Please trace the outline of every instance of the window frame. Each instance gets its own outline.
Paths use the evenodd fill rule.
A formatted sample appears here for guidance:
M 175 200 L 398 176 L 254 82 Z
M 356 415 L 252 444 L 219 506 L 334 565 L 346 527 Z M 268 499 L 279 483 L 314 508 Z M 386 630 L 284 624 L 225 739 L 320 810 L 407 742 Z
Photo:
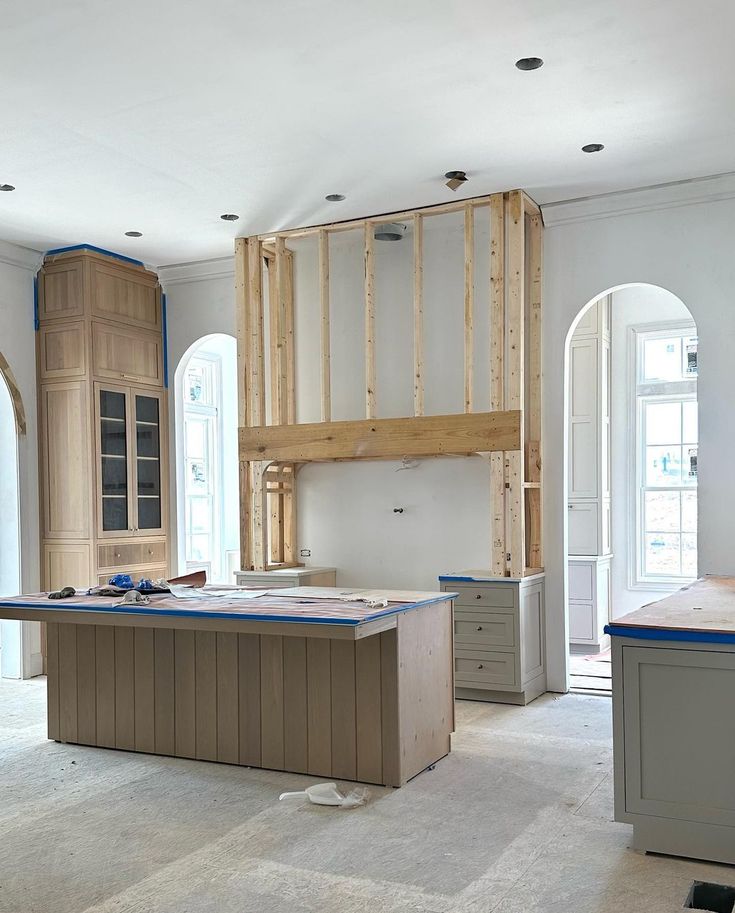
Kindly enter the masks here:
M 629 589 L 672 592 L 693 581 L 696 577 L 645 573 L 645 496 L 647 491 L 685 491 L 697 493 L 698 483 L 688 486 L 645 486 L 645 405 L 652 403 L 697 401 L 697 375 L 677 381 L 647 381 L 643 379 L 645 342 L 651 339 L 675 336 L 697 336 L 696 325 L 690 319 L 637 325 L 630 328 L 629 349 L 630 428 L 629 450 L 633 451 L 630 463 L 630 522 L 632 526 L 629 537 Z

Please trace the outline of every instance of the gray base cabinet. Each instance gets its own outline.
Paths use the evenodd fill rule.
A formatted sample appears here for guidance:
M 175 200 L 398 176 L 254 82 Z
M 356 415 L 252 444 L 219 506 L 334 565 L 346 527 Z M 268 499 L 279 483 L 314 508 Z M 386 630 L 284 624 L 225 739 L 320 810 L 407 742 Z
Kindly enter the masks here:
M 615 819 L 634 826 L 634 844 L 637 849 L 735 864 L 735 644 L 652 641 L 613 636 L 613 692 L 615 784 Z
M 488 701 L 525 705 L 546 691 L 544 595 L 544 574 L 539 574 L 521 579 L 499 578 L 473 571 L 439 577 L 442 591 L 456 592 L 454 630 L 455 696 L 460 699 Z

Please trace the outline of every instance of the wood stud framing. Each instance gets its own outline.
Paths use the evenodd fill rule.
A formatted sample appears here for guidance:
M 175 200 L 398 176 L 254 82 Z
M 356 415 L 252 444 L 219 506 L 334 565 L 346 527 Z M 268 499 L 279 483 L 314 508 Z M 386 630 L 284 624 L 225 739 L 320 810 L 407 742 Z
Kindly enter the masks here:
M 500 576 L 522 577 L 542 568 L 541 333 L 543 220 L 538 206 L 519 190 L 382 216 L 382 220 L 409 221 L 413 229 L 413 416 L 402 419 L 377 418 L 374 217 L 238 239 L 235 248 L 239 362 L 242 568 L 263 569 L 292 566 L 299 560 L 296 539 L 296 481 L 298 466 L 314 460 L 371 459 L 481 452 L 489 455 L 492 508 L 490 568 Z M 424 222 L 429 217 L 452 212 L 464 214 L 464 376 L 463 408 L 468 427 L 460 423 L 461 415 L 425 416 L 424 307 Z M 355 229 L 363 230 L 365 419 L 348 422 L 332 422 L 330 314 L 330 234 Z M 288 239 L 313 237 L 318 258 L 320 423 L 296 424 L 293 258 Z M 475 330 L 475 209 L 489 206 L 490 216 L 488 307 L 489 321 L 490 413 L 476 413 L 474 373 L 478 341 Z M 264 301 L 264 265 L 268 273 L 268 301 Z M 269 354 L 269 378 L 266 386 L 265 346 Z M 266 339 L 264 309 L 268 314 Z

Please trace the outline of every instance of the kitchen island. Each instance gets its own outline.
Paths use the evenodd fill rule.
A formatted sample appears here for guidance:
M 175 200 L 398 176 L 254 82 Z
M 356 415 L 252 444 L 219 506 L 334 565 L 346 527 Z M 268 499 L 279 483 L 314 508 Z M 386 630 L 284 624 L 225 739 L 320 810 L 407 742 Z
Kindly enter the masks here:
M 122 605 L 119 597 L 79 596 L 56 602 L 41 594 L 0 599 L 0 618 L 47 622 L 48 737 L 57 741 L 296 772 L 331 778 L 400 786 L 448 753 L 454 727 L 452 625 L 452 593 L 416 593 L 310 587 L 278 590 L 245 599 L 241 590 L 230 595 L 178 599 L 168 594 L 151 596 L 149 605 Z
M 604 629 L 612 638 L 615 820 L 633 824 L 635 849 L 735 864 L 735 577 L 706 577 L 672 595 L 615 620 Z

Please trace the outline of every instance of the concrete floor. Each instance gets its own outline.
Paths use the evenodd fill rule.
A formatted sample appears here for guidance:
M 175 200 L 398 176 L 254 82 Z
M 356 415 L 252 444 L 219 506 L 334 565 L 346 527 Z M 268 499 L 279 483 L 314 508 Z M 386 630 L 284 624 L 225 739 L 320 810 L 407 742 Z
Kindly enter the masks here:
M 546 695 L 525 709 L 460 701 L 453 754 L 400 790 L 372 788 L 369 805 L 351 812 L 276 801 L 280 791 L 303 787 L 308 777 L 59 744 L 45 740 L 45 682 L 0 682 L 0 912 L 7 913 L 305 913 L 535 913 L 679 912 L 693 878 L 734 885 L 735 868 L 637 854 L 629 849 L 630 827 L 612 823 L 610 700 L 598 697 Z

